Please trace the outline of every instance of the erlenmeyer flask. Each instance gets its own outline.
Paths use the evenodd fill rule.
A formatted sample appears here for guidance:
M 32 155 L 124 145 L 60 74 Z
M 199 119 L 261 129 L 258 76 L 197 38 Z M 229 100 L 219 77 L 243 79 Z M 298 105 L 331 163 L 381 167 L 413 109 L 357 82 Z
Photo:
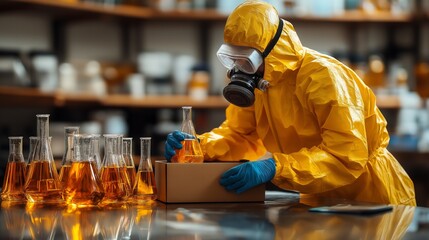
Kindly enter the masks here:
M 131 192 L 129 180 L 125 170 L 123 157 L 122 156 L 122 135 L 112 134 L 104 134 L 105 142 L 105 152 L 102 164 L 100 175 L 100 179 L 102 183 L 105 194 L 101 202 L 100 201 L 100 206 L 105 207 L 124 207 L 127 199 Z
M 145 203 L 148 201 L 153 200 L 157 198 L 157 191 L 155 179 L 151 161 L 151 154 L 150 150 L 151 146 L 151 137 L 140 137 L 141 154 L 139 166 L 137 173 L 136 179 L 133 185 L 133 201 L 136 203 Z
M 9 201 L 26 203 L 26 198 L 24 192 L 26 165 L 23 155 L 22 151 L 23 137 L 19 136 L 20 137 L 9 137 L 9 154 L 8 161 L 6 167 L 6 171 L 5 176 L 3 181 L 3 185 L 1 193 L 1 199 L 4 201 Z
M 95 166 L 91 148 L 92 148 L 91 139 L 92 141 L 92 136 L 83 134 L 74 134 L 73 139 L 73 157 L 70 170 L 64 186 L 64 198 L 67 204 L 74 204 L 78 207 L 87 207 L 96 206 L 104 196 L 104 194 L 100 180 L 96 173 Z
M 97 176 L 100 173 L 102 164 L 100 153 L 100 135 L 98 134 L 92 134 L 91 145 L 92 143 L 92 153 L 94 161 L 94 162 L 96 166 Z
M 29 164 L 31 157 L 32 159 L 32 154 L 34 154 L 34 148 L 37 143 L 38 139 L 38 137 L 36 136 L 30 136 L 29 139 L 29 149 L 28 156 L 26 160 L 27 165 Z M 27 168 L 28 170 L 28 165 Z
M 186 163 L 201 163 L 205 160 L 196 134 L 192 120 L 192 107 L 188 106 L 184 106 L 186 107 L 182 107 L 183 114 L 183 118 L 182 122 L 181 131 L 185 133 L 185 140 L 181 142 L 183 147 L 182 149 L 176 150 L 176 156 L 172 158 L 171 162 Z
M 31 203 L 58 204 L 63 204 L 61 183 L 59 179 L 52 154 L 49 137 L 49 114 L 37 114 L 37 134 L 38 140 L 35 146 L 34 151 L 30 160 L 29 165 L 28 175 L 26 176 L 25 187 L 24 187 L 27 200 Z
M 67 179 L 71 168 L 71 163 L 73 156 L 73 135 L 79 133 L 79 127 L 73 126 L 69 126 L 71 127 L 65 127 L 64 130 L 64 152 L 62 160 L 61 167 L 59 175 L 59 180 L 61 181 L 63 188 L 66 186 Z
M 132 138 L 123 138 L 123 142 L 122 146 L 124 162 L 125 162 L 126 172 L 127 172 L 130 184 L 131 189 L 136 179 L 136 171 L 132 154 L 133 151 L 132 146 Z

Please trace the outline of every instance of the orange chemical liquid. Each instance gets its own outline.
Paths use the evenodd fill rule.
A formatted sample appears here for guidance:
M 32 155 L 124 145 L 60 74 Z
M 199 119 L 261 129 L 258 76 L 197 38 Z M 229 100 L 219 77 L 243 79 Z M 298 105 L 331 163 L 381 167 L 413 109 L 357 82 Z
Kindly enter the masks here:
M 97 168 L 97 163 L 94 161 L 90 161 L 90 163 L 95 174 L 97 177 L 99 175 L 98 166 Z
M 141 171 L 141 170 L 137 172 L 136 177 L 136 182 L 134 188 L 133 194 L 134 200 L 138 202 L 140 200 L 152 200 L 156 199 L 157 195 L 157 190 L 155 182 L 154 173 L 151 171 Z
M 104 167 L 101 169 L 100 178 L 105 194 L 101 202 L 102 205 L 120 203 L 126 200 L 131 192 L 129 188 L 129 184 L 125 169 L 117 166 L 108 167 Z
M 64 187 L 64 195 L 65 199 L 68 204 L 75 204 L 79 207 L 88 206 L 94 206 L 98 204 L 101 200 L 103 198 L 104 194 L 101 184 L 94 170 L 94 166 L 91 162 L 87 161 L 85 162 L 72 162 L 68 178 Z
M 51 169 L 50 161 L 33 161 L 30 165 L 28 172 L 27 180 L 25 184 L 25 193 L 28 200 L 33 203 L 62 203 L 62 188 L 61 183 L 58 179 L 57 172 L 53 165 Z
M 63 165 L 60 170 L 59 177 L 59 179 L 63 187 L 65 187 L 66 186 L 66 182 L 68 178 L 71 167 L 71 165 Z
M 131 166 L 127 166 L 126 169 L 127 173 L 131 188 L 131 190 L 135 182 L 136 178 L 136 172 L 135 167 Z
M 25 202 L 26 198 L 24 192 L 26 166 L 25 162 L 8 162 L 7 165 L 1 195 L 1 199 L 4 201 Z
M 176 156 L 178 157 L 172 158 L 172 162 L 183 163 L 201 163 L 204 161 L 204 157 L 200 147 L 198 141 L 194 139 L 185 139 L 185 140 L 181 142 L 183 147 L 180 149 L 175 150 L 176 152 Z

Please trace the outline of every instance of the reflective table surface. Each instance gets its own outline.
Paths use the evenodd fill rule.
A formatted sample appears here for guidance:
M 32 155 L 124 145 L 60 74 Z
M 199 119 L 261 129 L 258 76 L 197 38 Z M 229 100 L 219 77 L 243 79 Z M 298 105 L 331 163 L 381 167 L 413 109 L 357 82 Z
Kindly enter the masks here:
M 120 209 L 79 209 L 44 207 L 30 207 L 26 205 L 9 206 L 3 202 L 0 212 L 0 239 L 313 239 L 319 240 L 329 239 L 429 239 L 429 208 L 402 206 L 394 206 L 392 211 L 378 214 L 367 215 L 313 213 L 308 211 L 311 207 L 341 204 L 356 204 L 344 200 L 300 198 L 298 194 L 285 192 L 278 192 L 266 191 L 266 202 L 256 203 L 166 204 L 156 201 L 141 205 Z

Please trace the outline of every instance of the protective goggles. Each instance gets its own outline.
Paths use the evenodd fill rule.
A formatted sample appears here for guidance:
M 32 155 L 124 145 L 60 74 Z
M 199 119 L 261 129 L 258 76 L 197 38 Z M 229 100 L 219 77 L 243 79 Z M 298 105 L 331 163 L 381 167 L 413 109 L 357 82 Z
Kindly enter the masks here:
M 232 69 L 235 67 L 239 70 L 243 72 L 248 74 L 252 74 L 256 73 L 256 72 L 263 62 L 263 58 L 261 53 L 257 50 L 253 48 L 238 46 L 227 44 L 222 44 L 217 52 L 217 56 L 220 62 L 228 69 Z

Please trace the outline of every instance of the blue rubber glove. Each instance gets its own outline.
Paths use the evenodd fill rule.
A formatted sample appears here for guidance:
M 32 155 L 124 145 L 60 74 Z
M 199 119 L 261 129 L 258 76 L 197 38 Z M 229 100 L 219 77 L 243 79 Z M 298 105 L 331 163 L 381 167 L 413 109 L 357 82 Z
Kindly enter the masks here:
M 182 132 L 178 130 L 175 130 L 167 135 L 167 139 L 165 143 L 165 151 L 164 155 L 167 160 L 167 162 L 170 162 L 172 157 L 176 154 L 175 149 L 180 149 L 183 147 L 181 143 L 185 138 L 185 133 Z
M 225 172 L 221 177 L 220 184 L 225 187 L 229 191 L 234 191 L 237 193 L 241 193 L 260 184 L 265 183 L 271 180 L 274 176 L 276 171 L 274 159 L 270 158 L 269 159 L 257 161 L 247 162 L 234 167 Z

